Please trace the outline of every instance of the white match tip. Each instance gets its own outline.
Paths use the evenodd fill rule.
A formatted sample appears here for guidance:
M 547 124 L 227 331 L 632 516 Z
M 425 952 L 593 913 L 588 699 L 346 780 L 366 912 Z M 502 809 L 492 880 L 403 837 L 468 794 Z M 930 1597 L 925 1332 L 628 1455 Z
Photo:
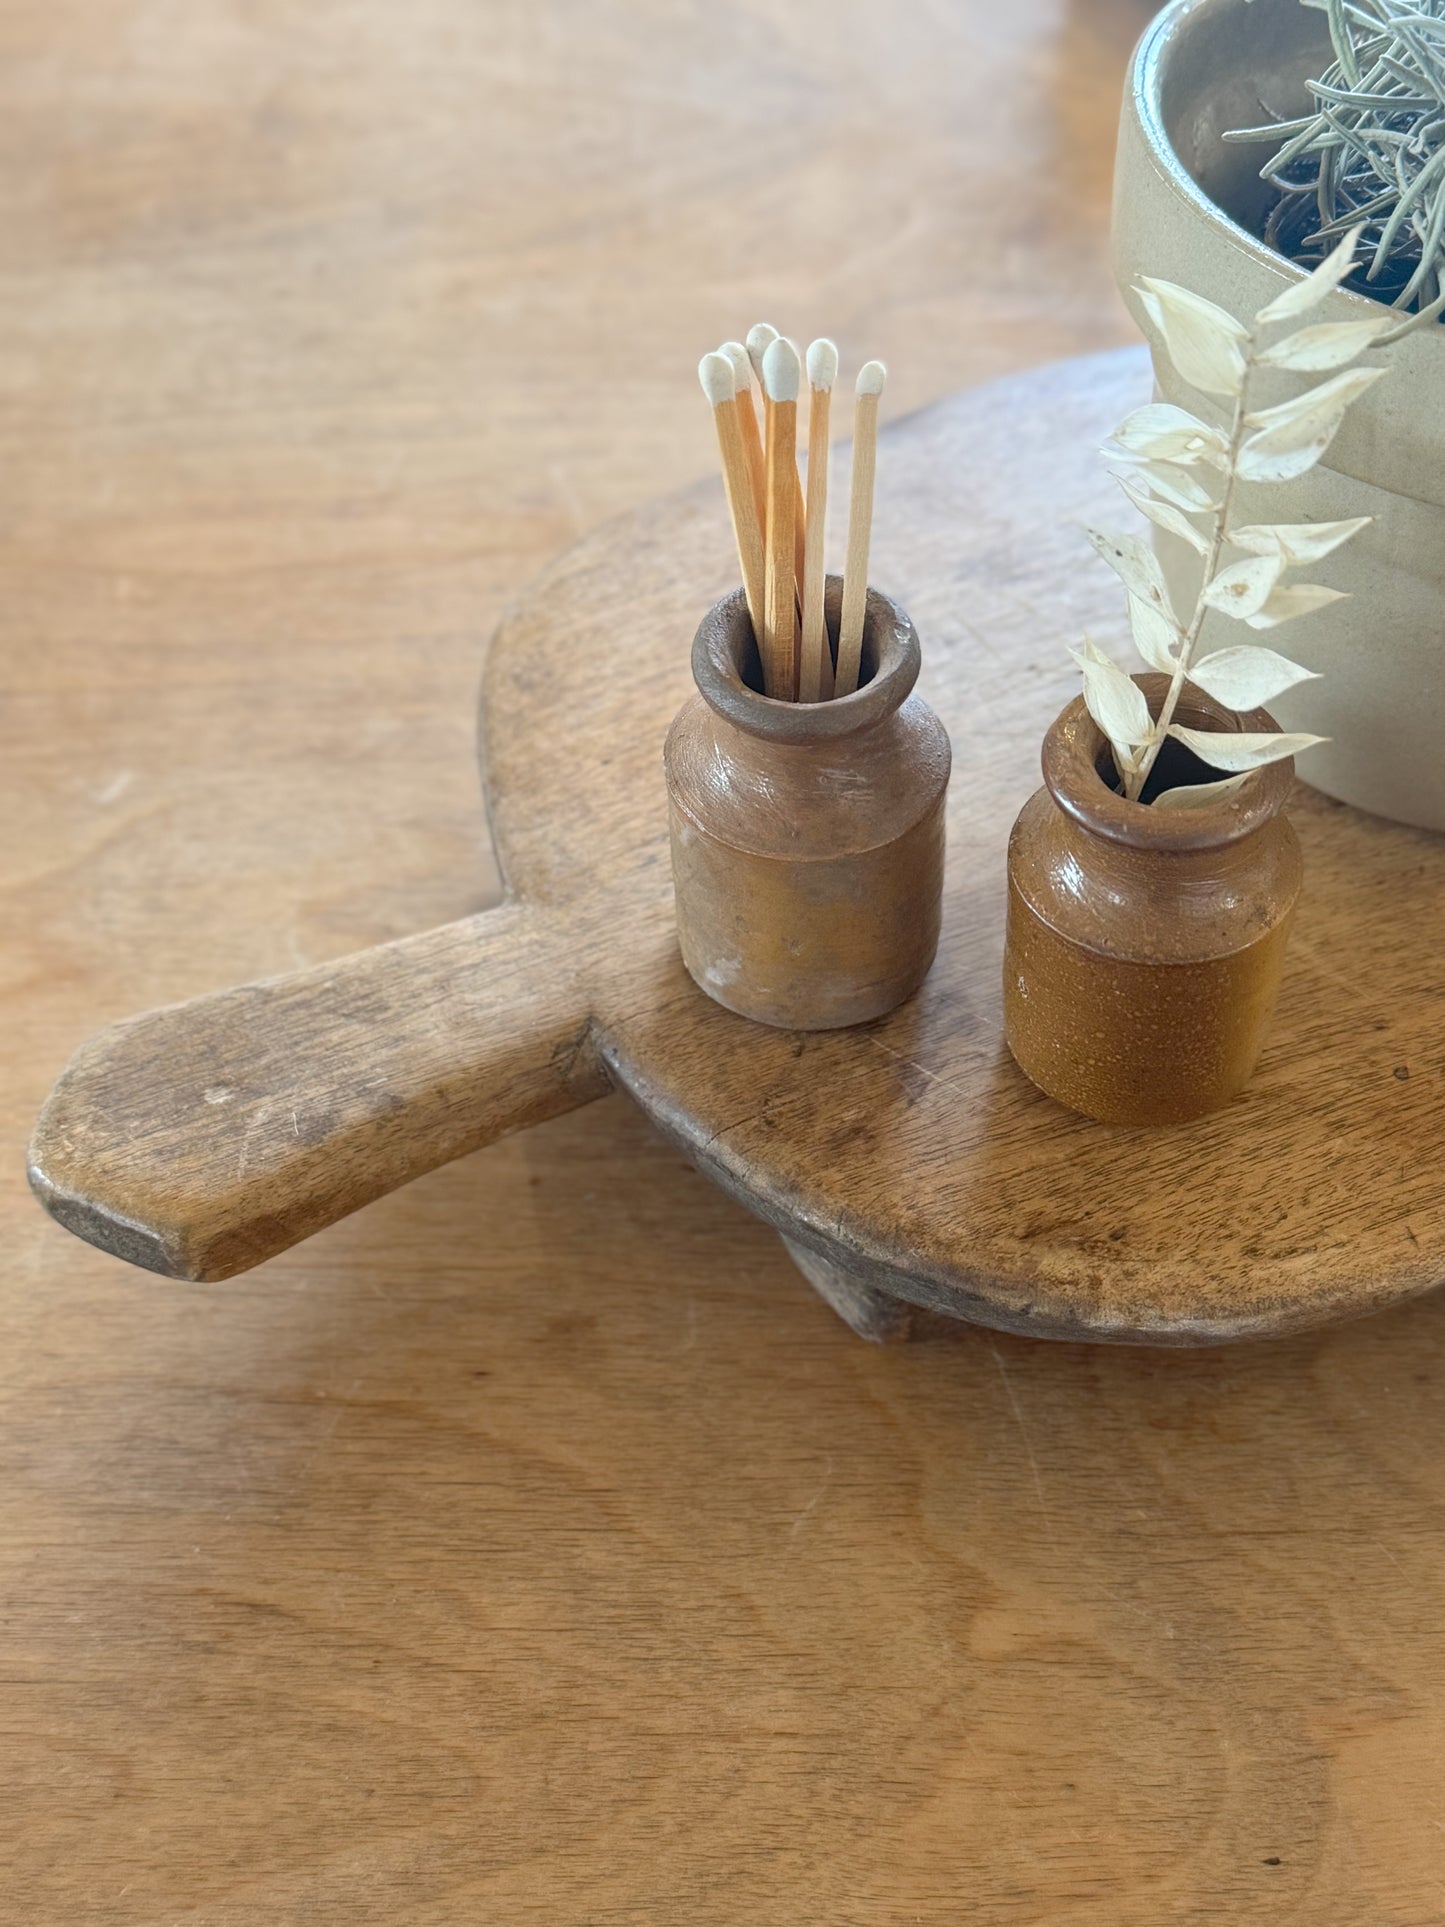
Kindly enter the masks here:
M 752 365 L 747 349 L 743 343 L 736 341 L 729 341 L 721 344 L 718 352 L 728 358 L 732 365 L 736 379 L 735 388 L 737 393 L 745 393 L 749 390 L 752 379 Z
M 725 353 L 711 352 L 701 358 L 698 368 L 700 383 L 709 402 L 715 408 L 734 397 L 736 390 L 734 365 Z
M 746 338 L 746 348 L 753 366 L 760 371 L 762 360 L 768 346 L 779 337 L 776 329 L 766 322 L 760 322 L 749 329 Z
M 856 395 L 861 396 L 878 396 L 883 390 L 887 373 L 885 365 L 880 360 L 870 360 L 860 369 L 856 383 Z
M 811 343 L 807 351 L 806 366 L 810 384 L 813 388 L 830 390 L 836 381 L 839 361 L 838 350 L 834 342 L 826 338 L 821 338 Z
M 786 338 L 778 337 L 769 344 L 763 358 L 762 378 L 765 392 L 774 403 L 796 401 L 799 391 L 801 375 L 801 363 L 796 347 Z

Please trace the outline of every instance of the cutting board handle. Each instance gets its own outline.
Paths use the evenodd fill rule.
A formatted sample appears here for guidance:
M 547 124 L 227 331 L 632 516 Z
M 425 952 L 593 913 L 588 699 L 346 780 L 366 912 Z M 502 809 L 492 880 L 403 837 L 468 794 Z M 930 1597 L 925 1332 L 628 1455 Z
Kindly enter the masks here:
M 545 910 L 511 901 L 490 913 L 289 975 L 223 991 L 116 1024 L 83 1045 L 53 1089 L 37 1122 L 30 1149 L 30 1182 L 49 1213 L 78 1236 L 133 1263 L 174 1277 L 216 1281 L 251 1267 L 430 1169 L 603 1094 L 609 1083 L 592 1043 L 587 997 L 571 971 L 568 941 Z

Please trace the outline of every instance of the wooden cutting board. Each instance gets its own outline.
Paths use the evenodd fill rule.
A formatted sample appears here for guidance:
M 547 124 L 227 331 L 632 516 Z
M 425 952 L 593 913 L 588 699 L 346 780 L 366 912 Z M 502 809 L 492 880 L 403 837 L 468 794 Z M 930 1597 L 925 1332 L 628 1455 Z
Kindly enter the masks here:
M 1000 1011 L 1005 843 L 1011 820 L 1038 780 L 1038 743 L 1076 681 L 1064 647 L 1085 629 L 1123 651 L 1121 597 L 1078 533 L 1080 520 L 1115 512 L 1094 451 L 1113 422 L 1148 391 L 1144 354 L 1131 351 L 1054 366 L 951 399 L 891 428 L 882 443 L 874 573 L 908 607 L 924 637 L 924 692 L 951 731 L 955 755 L 943 945 L 923 993 L 885 1020 L 850 1032 L 795 1035 L 751 1025 L 709 1002 L 684 974 L 673 937 L 661 740 L 689 685 L 688 650 L 699 615 L 733 577 L 721 488 L 706 484 L 602 530 L 556 564 L 492 643 L 483 698 L 483 784 L 510 900 L 496 911 L 326 965 L 155 1012 L 104 1032 L 82 1047 L 47 1102 L 32 1143 L 32 1180 L 43 1203 L 69 1229 L 128 1260 L 174 1276 L 217 1280 L 246 1269 L 436 1165 L 623 1085 L 710 1177 L 781 1231 L 805 1272 L 856 1328 L 876 1337 L 904 1331 L 915 1306 L 1039 1336 L 1180 1345 L 1272 1334 L 1366 1311 L 1431 1287 L 1445 1274 L 1441 1183 L 1445 844 L 1299 790 L 1292 812 L 1306 851 L 1307 882 L 1280 1010 L 1262 1066 L 1242 1100 L 1211 1119 L 1161 1131 L 1106 1129 L 1062 1110 L 1023 1079 L 1003 1046 Z

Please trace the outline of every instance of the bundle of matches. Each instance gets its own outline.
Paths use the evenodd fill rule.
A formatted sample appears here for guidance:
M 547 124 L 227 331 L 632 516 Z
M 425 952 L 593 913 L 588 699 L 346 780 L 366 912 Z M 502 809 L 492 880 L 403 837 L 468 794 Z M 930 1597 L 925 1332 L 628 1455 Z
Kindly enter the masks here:
M 824 539 L 827 507 L 831 394 L 838 372 L 838 350 L 827 338 L 813 341 L 803 362 L 795 345 L 764 322 L 749 330 L 746 343 L 729 342 L 701 359 L 698 377 L 712 407 L 747 606 L 758 648 L 766 696 L 781 700 L 815 702 L 855 692 L 860 671 L 873 500 L 878 403 L 887 373 L 881 361 L 867 361 L 857 378 L 849 521 L 840 621 L 834 654 L 825 619 Z M 809 388 L 806 492 L 797 472 L 797 408 L 805 365 Z M 753 390 L 755 376 L 763 403 L 761 430 Z

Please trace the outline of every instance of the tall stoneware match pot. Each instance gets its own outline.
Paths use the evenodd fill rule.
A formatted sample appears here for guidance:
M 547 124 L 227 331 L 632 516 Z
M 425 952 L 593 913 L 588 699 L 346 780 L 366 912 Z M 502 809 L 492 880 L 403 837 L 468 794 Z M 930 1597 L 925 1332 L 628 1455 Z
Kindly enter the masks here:
M 1225 1106 L 1242 1089 L 1256 1065 L 1274 1007 L 1302 873 L 1299 844 L 1283 810 L 1294 776 L 1290 760 L 1252 772 L 1238 789 L 1192 806 L 1170 809 L 1126 800 L 1113 786 L 1111 751 L 1080 697 L 1066 708 L 1048 731 L 1041 755 L 1045 785 L 1027 802 L 1010 835 L 1004 1019 L 1009 1047 L 1022 1070 L 1047 1094 L 1089 1117 L 1111 1124 L 1160 1125 L 1181 1122 Z M 1230 713 L 1190 687 L 1175 713 L 1187 726 L 1264 731 L 1277 727 L 1267 712 Z M 1164 779 L 1195 783 L 1216 775 L 1172 741 L 1159 760 Z M 1147 674 L 1135 678 L 1157 715 L 1169 679 Z
M 1445 496 L 1445 325 L 1419 327 L 1390 348 L 1387 375 L 1359 399 L 1321 462 L 1289 484 L 1239 484 L 1235 522 L 1297 523 L 1371 516 L 1373 523 L 1311 576 L 1350 594 L 1290 632 L 1290 652 L 1319 675 L 1276 699 L 1281 726 L 1331 738 L 1311 754 L 1306 779 L 1321 790 L 1379 814 L 1430 829 L 1445 825 Z M 1314 111 L 1305 82 L 1322 74 L 1332 59 L 1326 14 L 1291 0 L 1175 0 L 1144 31 L 1126 82 L 1117 157 L 1113 217 L 1113 265 L 1123 291 L 1145 273 L 1181 283 L 1246 322 L 1305 272 L 1259 239 L 1273 191 L 1258 176 L 1269 146 L 1224 141 L 1225 132 Z M 1192 603 L 1198 561 L 1176 537 L 1160 534 L 1156 543 L 1179 607 Z M 1217 405 L 1184 382 L 1155 343 L 1155 389 L 1165 399 L 1210 418 Z M 1311 322 L 1359 319 L 1381 313 L 1376 302 L 1338 289 L 1309 316 Z M 1296 390 L 1297 378 L 1261 370 L 1256 405 L 1269 406 Z M 1203 631 L 1204 652 L 1239 640 L 1229 618 L 1211 614 Z
M 939 935 L 944 854 L 944 806 L 952 756 L 947 732 L 914 688 L 920 667 L 919 637 L 904 610 L 877 590 L 868 591 L 860 686 L 853 694 L 814 703 L 778 701 L 762 694 L 756 645 L 741 589 L 710 608 L 696 634 L 691 664 L 697 688 L 670 726 L 665 753 L 678 933 L 685 966 L 703 991 L 731 1010 L 765 1024 L 806 1031 L 842 1027 L 882 1016 L 916 991 L 933 961 Z M 842 582 L 829 578 L 827 602 L 829 629 L 836 636 Z

